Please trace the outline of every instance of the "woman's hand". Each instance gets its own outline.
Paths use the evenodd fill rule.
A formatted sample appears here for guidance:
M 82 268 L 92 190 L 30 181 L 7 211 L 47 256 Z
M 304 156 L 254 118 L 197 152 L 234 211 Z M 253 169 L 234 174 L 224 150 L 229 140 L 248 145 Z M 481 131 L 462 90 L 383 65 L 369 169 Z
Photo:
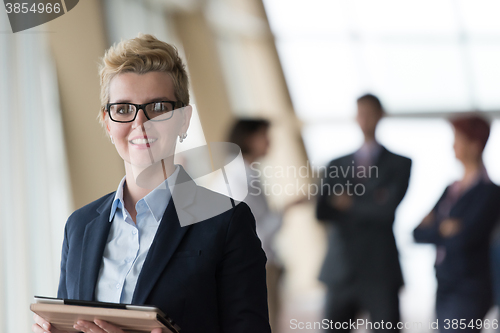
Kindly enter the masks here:
M 58 330 L 52 327 L 52 325 L 47 321 L 38 315 L 36 313 L 34 316 L 35 323 L 32 327 L 32 331 L 35 333 L 49 333 L 47 332 L 54 333 L 69 333 L 67 332 Z
M 350 209 L 353 203 L 353 201 L 352 197 L 346 194 L 341 194 L 343 195 L 332 195 L 330 204 L 336 209 L 342 212 L 346 211 Z
M 109 323 L 105 321 L 96 319 L 94 322 L 84 321 L 78 321 L 74 326 L 74 328 L 80 331 L 87 333 L 125 333 L 124 331 Z M 151 331 L 151 333 L 162 333 L 162 328 L 156 328 Z
M 432 210 L 422 221 L 419 225 L 419 227 L 428 227 L 428 226 L 432 225 L 433 222 L 435 218 L 434 212 Z
M 442 237 L 447 238 L 452 237 L 458 234 L 462 228 L 462 224 L 460 220 L 455 218 L 449 218 L 447 219 L 442 221 L 439 227 L 439 230 Z

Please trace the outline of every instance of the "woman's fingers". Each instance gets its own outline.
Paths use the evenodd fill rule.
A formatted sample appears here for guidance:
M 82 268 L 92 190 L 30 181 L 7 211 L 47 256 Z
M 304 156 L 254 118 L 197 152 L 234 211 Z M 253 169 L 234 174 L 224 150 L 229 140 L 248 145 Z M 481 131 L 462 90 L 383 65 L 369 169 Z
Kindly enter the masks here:
M 107 322 L 102 320 L 96 319 L 94 322 L 94 323 L 106 332 L 109 333 L 124 333 L 124 331 L 111 324 Z
M 78 321 L 73 327 L 78 330 L 85 333 L 125 333 L 124 331 L 109 323 L 105 321 L 96 319 L 94 322 L 84 321 Z M 51 327 L 50 323 L 41 317 L 36 314 L 34 316 L 35 323 L 32 327 L 32 332 L 37 333 L 68 333 L 66 332 L 62 332 Z M 162 333 L 162 328 L 156 328 L 151 331 L 151 333 Z
M 461 229 L 462 225 L 460 220 L 455 218 L 450 218 L 443 220 L 440 225 L 439 230 L 441 234 L 442 237 L 448 238 L 457 235 Z
M 84 321 L 78 321 L 73 327 L 78 330 L 85 333 L 125 333 L 124 331 L 109 323 L 105 321 L 99 320 L 96 319 L 94 322 Z M 32 325 L 32 331 L 35 333 L 58 333 L 61 331 L 51 328 L 51 324 L 39 316 L 35 314 L 34 319 L 36 323 Z M 161 328 L 157 328 L 150 332 L 153 333 L 160 333 L 162 332 Z
M 34 320 L 37 325 L 42 328 L 46 331 L 50 332 L 51 325 L 50 324 L 50 323 L 38 315 L 36 314 L 34 314 Z
M 78 321 L 74 326 L 74 328 L 83 332 L 88 333 L 124 333 L 124 331 L 109 323 L 105 321 L 99 320 L 96 319 L 94 322 L 84 321 Z
M 84 321 L 78 321 L 73 327 L 78 330 L 85 333 L 108 333 L 93 323 L 92 322 Z
M 32 325 L 32 332 L 37 333 L 47 333 L 47 331 L 42 328 L 42 327 L 35 323 L 35 324 Z
M 38 315 L 34 313 L 34 319 L 35 323 L 32 327 L 32 331 L 35 333 L 68 333 L 66 332 L 60 331 L 52 327 L 52 325 L 47 321 Z

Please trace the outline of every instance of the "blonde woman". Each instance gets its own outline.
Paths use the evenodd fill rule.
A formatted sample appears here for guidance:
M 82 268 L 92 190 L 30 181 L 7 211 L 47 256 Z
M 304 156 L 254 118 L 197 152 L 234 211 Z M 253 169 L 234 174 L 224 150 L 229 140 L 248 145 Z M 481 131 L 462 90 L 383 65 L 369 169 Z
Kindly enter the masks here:
M 183 333 L 214 332 L 269 332 L 265 270 L 266 258 L 255 230 L 255 220 L 248 206 L 195 185 L 182 166 L 173 164 L 173 154 L 178 139 L 181 143 L 186 138 L 192 110 L 189 105 L 188 79 L 184 66 L 175 48 L 147 34 L 121 42 L 108 50 L 103 59 L 101 69 L 101 105 L 100 118 L 125 166 L 125 174 L 117 190 L 75 211 L 67 221 L 62 252 L 61 272 L 58 298 L 153 305 L 161 309 L 181 327 Z M 78 321 L 73 328 L 86 333 L 122 333 L 123 331 L 108 323 L 98 320 L 94 322 Z M 43 319 L 35 315 L 34 333 L 59 332 Z M 161 333 L 157 328 L 151 333 Z

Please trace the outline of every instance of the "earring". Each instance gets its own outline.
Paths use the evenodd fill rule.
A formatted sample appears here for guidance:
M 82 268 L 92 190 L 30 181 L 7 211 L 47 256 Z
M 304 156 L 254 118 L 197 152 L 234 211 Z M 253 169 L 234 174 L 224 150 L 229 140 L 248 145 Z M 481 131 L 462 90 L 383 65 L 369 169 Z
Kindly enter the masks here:
M 184 134 L 179 135 L 179 142 L 182 143 L 187 136 L 187 133 L 182 133 Z
M 112 136 L 110 134 L 110 139 L 112 144 L 115 144 Z

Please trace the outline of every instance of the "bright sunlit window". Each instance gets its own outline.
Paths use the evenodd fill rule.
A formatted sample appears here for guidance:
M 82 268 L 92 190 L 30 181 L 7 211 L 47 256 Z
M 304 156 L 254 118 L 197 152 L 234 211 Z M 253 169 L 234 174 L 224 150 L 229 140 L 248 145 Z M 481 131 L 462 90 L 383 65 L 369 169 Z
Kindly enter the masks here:
M 389 113 L 452 112 L 480 109 L 484 111 L 500 109 L 500 23 L 495 13 L 500 12 L 500 2 L 492 0 L 441 0 L 409 1 L 387 0 L 374 1 L 366 0 L 265 0 L 265 5 L 276 40 L 279 53 L 298 116 L 308 123 L 350 117 L 353 113 L 353 102 L 357 96 L 367 91 L 377 94 L 382 100 Z

